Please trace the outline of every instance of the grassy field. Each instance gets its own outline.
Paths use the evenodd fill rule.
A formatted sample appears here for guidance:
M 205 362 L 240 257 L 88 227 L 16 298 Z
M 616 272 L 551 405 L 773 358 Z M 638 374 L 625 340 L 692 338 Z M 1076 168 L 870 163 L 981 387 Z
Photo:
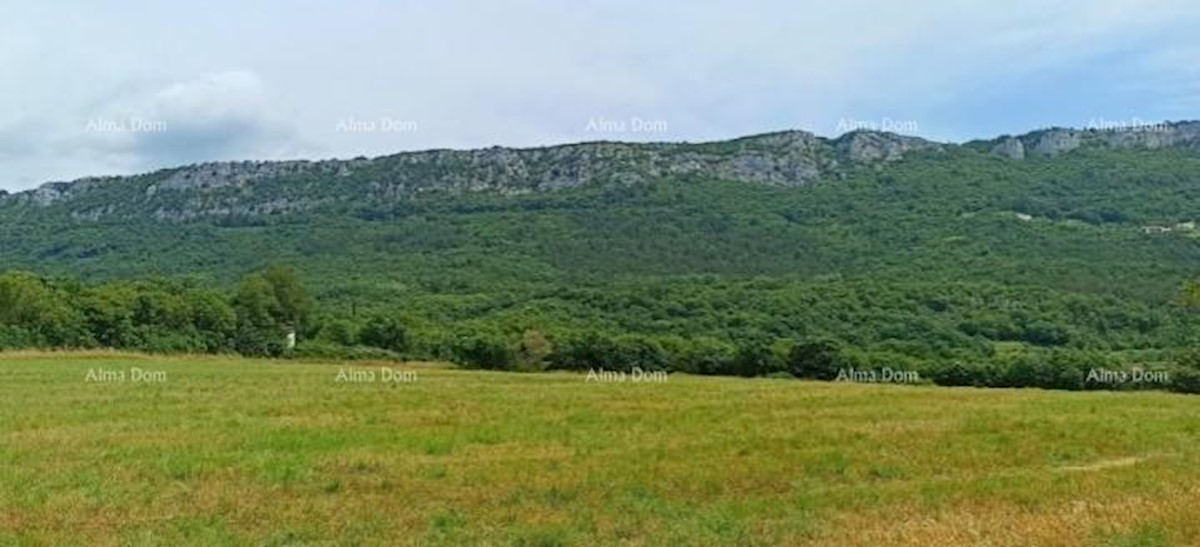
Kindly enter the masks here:
M 462 371 L 424 364 L 355 364 L 352 371 L 372 371 L 376 381 L 353 381 L 338 364 L 259 361 L 222 357 L 151 357 L 132 354 L 0 354 L 0 545 L 356 544 L 633 545 L 793 544 L 844 545 L 1199 545 L 1200 537 L 1200 398 L 1157 393 L 1059 392 L 861 385 L 675 376 L 664 382 L 596 383 L 579 374 L 523 374 Z M 381 366 L 399 373 L 386 379 Z

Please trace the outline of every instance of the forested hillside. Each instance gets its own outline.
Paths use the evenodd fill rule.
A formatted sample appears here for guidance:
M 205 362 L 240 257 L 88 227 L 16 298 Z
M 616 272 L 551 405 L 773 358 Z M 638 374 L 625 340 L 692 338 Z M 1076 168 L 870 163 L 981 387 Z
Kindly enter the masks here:
M 1195 147 L 1195 124 L 1179 124 L 1179 135 L 1120 139 L 1095 132 L 1043 133 L 958 146 L 865 132 L 829 141 L 794 132 L 702 145 L 636 145 L 613 143 L 523 151 L 431 152 L 377 159 L 284 166 L 264 164 L 184 168 L 129 178 L 87 180 L 0 199 L 0 269 L 28 271 L 45 278 L 78 277 L 84 289 L 100 291 L 97 283 L 165 277 L 169 286 L 219 293 L 235 319 L 210 334 L 221 340 L 183 347 L 215 351 L 237 349 L 237 281 L 270 265 L 289 266 L 312 297 L 311 309 L 300 322 L 300 353 L 387 351 L 421 357 L 444 357 L 495 368 L 629 366 L 737 374 L 806 373 L 804 347 L 858 366 L 918 369 L 933 377 L 946 368 L 1008 367 L 1018 360 L 1078 372 L 1088 365 L 1145 366 L 1181 361 L 1200 335 L 1184 286 L 1200 269 L 1200 156 Z M 68 340 L 30 331 L 31 316 L 16 313 L 15 287 L 32 279 L 19 274 L 0 284 L 5 345 L 111 345 L 113 339 L 90 335 Z M 1084 385 L 1076 377 L 1028 382 L 975 371 L 965 383 Z M 175 346 L 130 337 L 122 345 L 167 350 Z M 44 283 L 71 299 L 61 280 Z

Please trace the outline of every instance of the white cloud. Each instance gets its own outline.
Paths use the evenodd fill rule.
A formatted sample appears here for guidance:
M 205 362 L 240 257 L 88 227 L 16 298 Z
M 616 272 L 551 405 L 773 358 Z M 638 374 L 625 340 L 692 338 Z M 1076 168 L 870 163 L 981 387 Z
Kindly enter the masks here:
M 513 0 L 505 3 L 459 0 L 423 4 L 349 0 L 341 4 L 218 0 L 205 4 L 66 1 L 16 6 L 0 22 L 0 156 L 0 187 L 27 187 L 38 181 L 130 172 L 204 160 L 372 155 L 432 147 L 521 146 L 603 138 L 650 140 L 714 139 L 790 127 L 834 134 L 839 120 L 914 120 L 930 138 L 958 138 L 1039 123 L 1062 123 L 1049 112 L 1069 112 L 1084 99 L 1096 114 L 1190 117 L 1197 105 L 1200 4 L 1179 0 L 1100 0 L 1085 2 L 930 0 L 918 4 L 868 0 L 808 4 L 777 0 L 711 0 L 687 2 Z M 594 118 L 664 120 L 669 130 L 642 134 L 594 134 L 585 129 Z M 419 130 L 397 132 L 338 132 L 339 119 L 412 121 Z M 164 122 L 164 131 L 87 131 L 93 118 Z M 1089 80 L 1069 89 L 1054 84 L 1056 75 L 1069 73 Z M 1099 64 L 1116 56 L 1128 61 L 1118 67 Z M 1024 118 L 1003 111 L 1029 107 Z
M 49 116 L 22 119 L 0 128 L 0 158 L 18 167 L 54 164 L 60 171 L 51 170 L 47 179 L 65 171 L 69 178 L 90 174 L 131 173 L 169 166 L 205 161 L 241 159 L 281 159 L 311 155 L 318 148 L 305 144 L 290 119 L 261 77 L 249 70 L 232 70 L 203 75 L 197 78 L 151 88 L 127 86 L 112 98 L 69 111 L 64 110 Z M 35 181 L 26 175 L 21 186 L 29 186 Z
M 144 94 L 124 95 L 77 122 L 78 133 L 70 137 L 70 141 L 82 144 L 85 150 L 115 155 L 133 167 L 161 166 L 165 162 L 186 162 L 202 160 L 241 158 L 272 159 L 301 151 L 295 129 L 276 106 L 265 84 L 257 74 L 246 69 L 205 75 L 192 80 L 170 84 L 156 91 Z

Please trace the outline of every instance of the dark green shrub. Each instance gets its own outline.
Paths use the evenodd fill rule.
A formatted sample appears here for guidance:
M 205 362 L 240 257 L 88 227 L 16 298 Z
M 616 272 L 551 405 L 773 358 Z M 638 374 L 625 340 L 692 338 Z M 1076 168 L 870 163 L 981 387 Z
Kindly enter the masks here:
M 360 342 L 365 345 L 397 352 L 405 352 L 409 347 L 409 339 L 408 330 L 404 324 L 396 318 L 384 316 L 375 316 L 368 320 L 363 327 L 359 336 Z
M 455 342 L 454 354 L 458 362 L 473 367 L 490 370 L 513 370 L 516 359 L 516 353 L 512 347 L 499 337 L 491 335 L 476 334 L 459 337 Z
M 344 346 L 351 346 L 356 344 L 359 339 L 359 335 L 357 325 L 351 321 L 339 318 L 334 318 L 325 320 L 320 324 L 317 333 L 317 338 L 323 341 Z
M 787 364 L 792 374 L 799 378 L 831 380 L 837 377 L 838 373 L 845 365 L 840 347 L 834 341 L 824 340 L 807 340 L 799 342 L 793 346 L 788 355 Z

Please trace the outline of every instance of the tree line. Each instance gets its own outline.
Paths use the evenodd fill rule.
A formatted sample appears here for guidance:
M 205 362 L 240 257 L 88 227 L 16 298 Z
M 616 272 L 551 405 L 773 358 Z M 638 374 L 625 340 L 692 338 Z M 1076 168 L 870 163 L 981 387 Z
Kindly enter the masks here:
M 48 278 L 25 272 L 10 272 L 0 275 L 0 349 L 29 348 L 113 348 L 165 353 L 185 352 L 202 353 L 235 352 L 252 356 L 278 356 L 284 353 L 289 330 L 305 328 L 310 305 L 308 294 L 291 269 L 273 267 L 244 277 L 231 294 L 180 280 L 158 279 L 134 281 L 112 281 L 97 285 L 87 285 L 73 278 Z
M 907 353 L 888 346 L 866 348 L 826 336 L 780 336 L 762 332 L 743 332 L 727 340 L 709 335 L 651 334 L 615 331 L 592 327 L 556 328 L 551 331 L 502 324 L 421 326 L 401 315 L 375 312 L 360 317 L 315 312 L 309 293 L 291 268 L 272 267 L 245 276 L 227 292 L 183 280 L 158 279 L 107 282 L 90 286 L 72 278 L 49 278 L 21 271 L 0 274 L 0 350 L 26 348 L 111 348 L 163 353 L 237 353 L 248 356 L 297 357 L 446 359 L 468 367 L 505 371 L 592 370 L 676 372 L 705 375 L 791 377 L 820 380 L 889 381 L 888 373 L 901 373 L 905 383 L 987 387 L 1036 387 L 1056 389 L 1161 389 L 1200 393 L 1200 354 L 1163 350 L 1133 354 L 1074 347 L 1030 346 L 1019 352 L 978 351 L 953 347 L 935 354 Z M 1200 302 L 1200 289 L 1190 285 L 1181 298 L 1185 306 Z M 300 338 L 297 347 L 289 347 L 289 332 Z

